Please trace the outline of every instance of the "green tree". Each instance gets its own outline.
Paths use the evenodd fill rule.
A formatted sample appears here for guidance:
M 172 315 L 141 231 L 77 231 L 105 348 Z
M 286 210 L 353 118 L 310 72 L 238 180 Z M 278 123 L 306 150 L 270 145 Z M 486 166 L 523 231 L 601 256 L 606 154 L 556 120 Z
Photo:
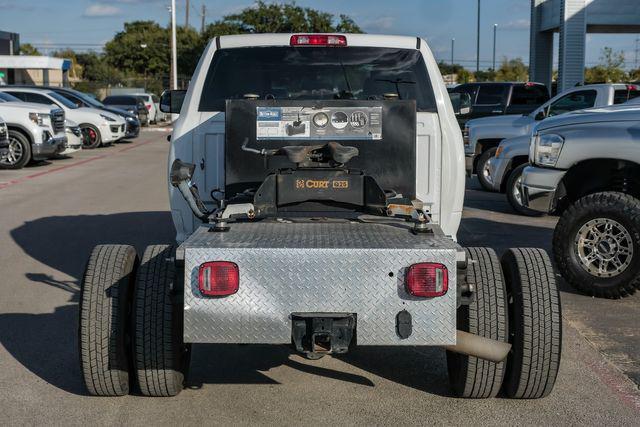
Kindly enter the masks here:
M 20 55 L 33 56 L 41 56 L 41 53 L 32 45 L 28 43 L 24 43 L 20 45 L 20 52 L 19 50 Z
M 527 81 L 529 73 L 528 68 L 524 63 L 521 58 L 517 58 L 509 60 L 504 58 L 500 66 L 495 73 L 495 81 Z
M 106 62 L 110 65 L 125 72 L 134 73 L 141 76 L 147 75 L 164 74 L 168 73 L 170 60 L 169 38 L 167 29 L 152 21 L 136 21 L 124 24 L 124 31 L 117 33 L 113 39 L 106 44 L 104 49 Z
M 473 77 L 472 73 L 459 64 L 448 64 L 442 61 L 437 64 L 442 75 L 456 74 L 458 84 L 459 83 L 467 83 L 473 81 Z
M 487 69 L 489 70 L 480 70 L 473 73 L 475 81 L 479 82 L 494 81 L 496 80 L 496 73 L 491 69 Z
M 109 85 L 116 85 L 121 84 L 125 81 L 125 76 L 123 72 L 117 68 L 109 64 L 104 57 L 94 52 L 87 53 L 76 53 L 76 62 L 83 68 L 83 79 L 90 81 L 99 82 Z
M 625 57 L 623 51 L 616 51 L 609 47 L 603 47 L 600 59 L 600 63 L 596 66 L 585 69 L 585 81 L 589 83 L 605 82 L 609 83 L 614 82 L 622 82 L 626 80 L 627 76 L 624 70 Z
M 310 8 L 303 8 L 294 3 L 280 4 L 258 1 L 254 6 L 246 8 L 238 13 L 225 16 L 220 20 L 207 26 L 204 36 L 207 40 L 219 35 L 250 33 L 279 33 L 302 32 L 336 32 L 363 33 L 362 29 L 348 15 L 341 15 L 337 17 L 329 13 L 323 12 Z

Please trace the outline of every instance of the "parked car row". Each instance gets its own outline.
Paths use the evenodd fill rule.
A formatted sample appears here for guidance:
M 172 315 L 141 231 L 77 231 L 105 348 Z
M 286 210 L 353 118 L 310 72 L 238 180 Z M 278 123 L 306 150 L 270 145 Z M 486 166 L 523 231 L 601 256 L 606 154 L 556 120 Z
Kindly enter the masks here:
M 139 134 L 140 124 L 137 118 L 126 111 L 106 107 L 87 95 L 72 89 L 30 86 L 1 86 L 0 91 L 0 116 L 6 124 L 8 141 L 4 149 L 0 144 L 0 169 L 19 169 L 31 161 L 35 161 L 54 158 L 60 155 L 67 155 L 83 148 L 95 148 L 127 138 L 134 138 Z
M 554 232 L 553 251 L 557 266 L 567 282 L 586 294 L 599 297 L 618 298 L 633 294 L 640 286 L 640 86 L 626 84 L 599 84 L 574 87 L 556 96 L 527 115 L 516 116 L 489 117 L 467 121 L 463 132 L 468 174 L 476 173 L 483 189 L 505 192 L 510 205 L 520 214 L 529 215 L 556 213 L 561 216 Z
M 589 108 L 621 104 L 640 96 L 640 87 L 635 85 L 617 84 L 596 84 L 575 87 L 557 95 L 527 115 L 510 115 L 478 119 L 467 122 L 463 131 L 467 171 L 468 174 L 477 174 L 479 182 L 483 188 L 489 191 L 505 192 L 510 203 L 517 212 L 526 215 L 535 213 L 523 206 L 519 183 L 523 170 L 529 159 L 529 145 L 532 129 L 547 118 Z

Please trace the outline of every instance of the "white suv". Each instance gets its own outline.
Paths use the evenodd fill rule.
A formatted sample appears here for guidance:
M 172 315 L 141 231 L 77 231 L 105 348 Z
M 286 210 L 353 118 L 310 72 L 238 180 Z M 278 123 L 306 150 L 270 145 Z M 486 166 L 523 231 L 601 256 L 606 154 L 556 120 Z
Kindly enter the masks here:
M 149 123 L 155 124 L 159 121 L 164 120 L 164 113 L 160 111 L 159 106 L 159 99 L 157 95 L 148 93 L 133 93 L 130 95 L 135 95 L 142 99 L 148 111 L 149 119 Z
M 83 135 L 84 148 L 95 148 L 103 144 L 111 143 L 119 140 L 124 137 L 126 130 L 126 125 L 124 119 L 118 115 L 94 108 L 80 107 L 62 96 L 50 90 L 44 89 L 9 87 L 1 87 L 0 91 L 7 93 L 27 102 L 49 105 L 56 105 L 65 111 L 67 117 L 78 124 L 82 131 Z
M 67 140 L 64 127 L 65 119 L 65 114 L 63 110 L 39 104 L 26 103 L 6 93 L 0 92 L 0 114 L 4 119 L 8 128 L 9 142 L 8 150 L 0 158 L 0 169 L 19 169 L 32 160 L 40 160 L 52 158 L 65 149 Z

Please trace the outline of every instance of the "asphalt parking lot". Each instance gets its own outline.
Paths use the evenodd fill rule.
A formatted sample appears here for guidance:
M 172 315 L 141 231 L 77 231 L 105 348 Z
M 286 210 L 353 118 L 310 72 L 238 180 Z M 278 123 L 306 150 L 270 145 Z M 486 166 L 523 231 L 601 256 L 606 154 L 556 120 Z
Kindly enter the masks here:
M 360 348 L 347 356 L 310 361 L 290 352 L 287 347 L 195 345 L 188 389 L 173 399 L 133 397 L 99 398 L 86 396 L 79 371 L 76 336 L 79 283 L 90 249 L 98 243 L 133 243 L 140 253 L 146 244 L 172 242 L 173 233 L 166 191 L 166 156 L 168 148 L 164 132 L 144 131 L 135 142 L 79 153 L 72 158 L 12 171 L 0 171 L 0 392 L 0 412 L 5 423 L 16 424 L 146 424 L 276 424 L 289 425 L 326 424 L 506 424 L 637 425 L 640 417 L 640 295 L 617 301 L 592 299 L 578 294 L 561 284 L 564 326 L 562 364 L 554 392 L 546 399 L 531 401 L 454 399 L 449 393 L 444 352 L 438 348 Z M 548 249 L 555 217 L 527 218 L 513 215 L 503 195 L 483 193 L 470 181 L 466 196 L 466 209 L 459 237 L 464 245 L 491 246 L 500 251 L 510 246 L 539 246 Z

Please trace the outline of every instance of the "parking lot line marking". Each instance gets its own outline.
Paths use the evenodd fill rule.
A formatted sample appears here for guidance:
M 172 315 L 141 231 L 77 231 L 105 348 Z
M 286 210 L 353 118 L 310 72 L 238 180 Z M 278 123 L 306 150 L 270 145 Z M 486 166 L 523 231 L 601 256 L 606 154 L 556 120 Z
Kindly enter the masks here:
M 100 155 L 82 160 L 66 165 L 47 170 L 12 180 L 0 183 L 0 190 L 40 177 L 46 175 L 68 169 L 95 161 L 101 159 L 113 156 L 126 151 L 148 144 L 157 140 L 156 138 L 151 138 L 151 139 L 111 152 Z

